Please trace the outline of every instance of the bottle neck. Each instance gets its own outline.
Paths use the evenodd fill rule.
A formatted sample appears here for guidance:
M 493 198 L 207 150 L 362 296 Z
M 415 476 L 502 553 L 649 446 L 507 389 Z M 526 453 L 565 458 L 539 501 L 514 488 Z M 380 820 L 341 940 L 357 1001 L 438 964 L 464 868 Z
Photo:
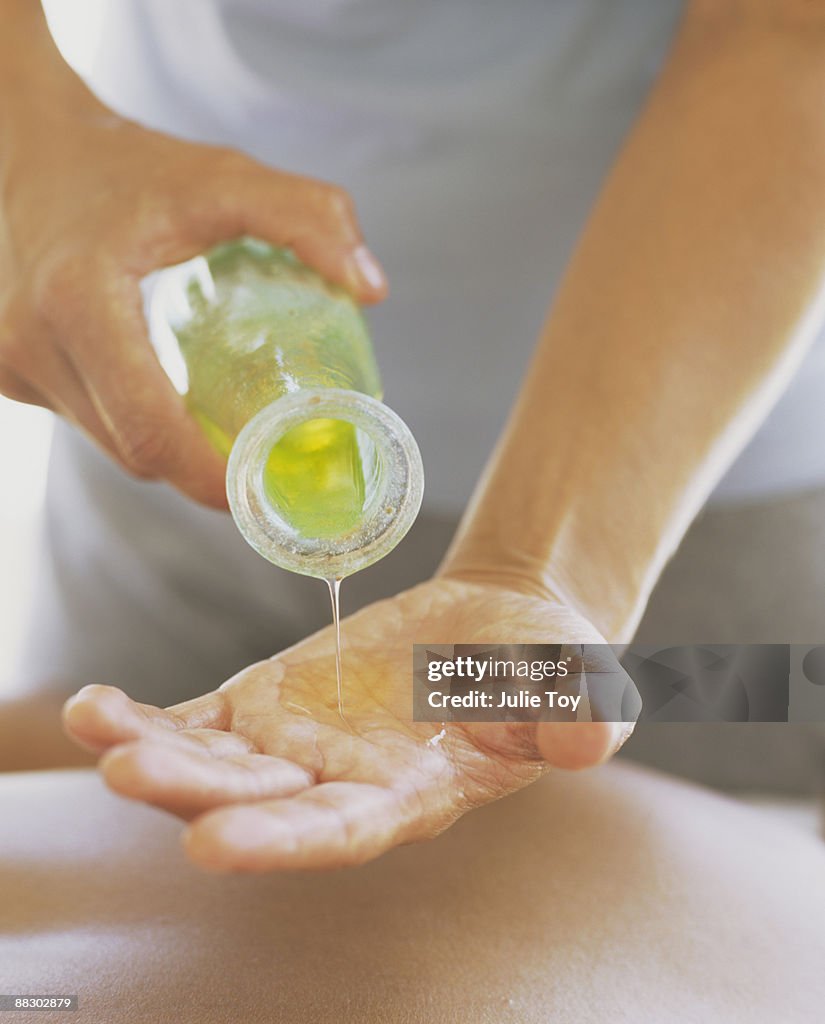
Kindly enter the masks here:
M 357 391 L 329 388 L 296 392 L 273 401 L 248 422 L 234 442 L 227 468 L 227 492 L 234 521 L 247 542 L 266 559 L 293 572 L 326 579 L 343 578 L 379 560 L 397 545 L 411 526 L 419 510 L 423 493 L 423 469 L 416 441 L 403 421 L 380 401 Z

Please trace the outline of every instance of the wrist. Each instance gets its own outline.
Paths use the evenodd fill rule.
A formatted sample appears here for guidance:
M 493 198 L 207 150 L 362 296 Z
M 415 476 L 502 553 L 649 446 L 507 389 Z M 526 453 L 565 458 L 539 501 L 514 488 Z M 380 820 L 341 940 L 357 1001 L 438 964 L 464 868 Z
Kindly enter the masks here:
M 65 61 L 53 40 L 38 0 L 0 0 L 0 15 L 4 28 L 0 41 L 0 139 L 5 146 L 30 128 L 32 121 L 58 110 L 98 112 L 103 108 L 82 80 Z
M 487 557 L 475 557 L 467 551 L 460 551 L 453 557 L 449 555 L 435 573 L 438 578 L 459 580 L 467 582 L 496 586 L 509 591 L 527 596 L 537 597 L 554 604 L 568 604 L 559 589 L 555 587 L 547 574 L 536 572 Z
M 560 496 L 552 514 L 513 521 L 512 509 L 503 509 L 492 491 L 483 496 L 462 524 L 438 571 L 440 576 L 495 584 L 569 608 L 590 622 L 611 643 L 625 643 L 631 639 L 666 555 L 667 538 L 653 523 L 648 531 L 643 514 L 623 516 L 615 507 L 600 514 L 595 509 L 602 507 L 594 496 L 583 502 L 581 494 L 567 495 L 568 504 Z
M 633 596 L 629 588 L 618 586 L 586 588 L 581 586 L 581 575 L 569 572 L 563 565 L 552 565 L 531 569 L 503 561 L 491 561 L 488 555 L 483 558 L 473 557 L 470 553 L 462 551 L 440 567 L 436 575 L 440 578 L 452 579 L 500 587 L 514 593 L 540 598 L 553 605 L 568 608 L 592 624 L 608 643 L 624 644 L 630 641 L 646 604 L 648 588 Z

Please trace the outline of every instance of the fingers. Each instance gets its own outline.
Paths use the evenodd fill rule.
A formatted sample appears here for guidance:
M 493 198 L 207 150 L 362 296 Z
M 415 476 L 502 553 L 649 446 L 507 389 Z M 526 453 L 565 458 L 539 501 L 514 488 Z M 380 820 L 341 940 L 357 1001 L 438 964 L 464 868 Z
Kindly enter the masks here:
M 363 305 L 383 300 L 387 292 L 386 278 L 380 265 L 364 243 L 352 200 L 346 191 L 334 185 L 273 170 L 237 152 L 221 150 L 218 165 L 212 155 L 209 174 L 202 175 L 202 188 L 192 195 L 201 202 L 190 203 L 190 217 L 194 219 L 193 227 L 205 244 L 245 234 L 262 238 L 275 246 L 291 248 L 301 261 L 317 270 L 324 278 L 345 288 Z
M 575 770 L 593 767 L 611 758 L 633 731 L 633 723 L 559 721 L 539 723 L 536 730 L 536 744 L 540 753 L 547 763 L 558 768 Z
M 581 674 L 582 685 L 586 687 L 585 705 L 590 720 L 538 722 L 535 739 L 539 752 L 549 764 L 559 768 L 576 769 L 588 768 L 606 761 L 616 753 L 632 733 L 641 709 L 641 699 L 635 684 L 622 665 L 613 646 L 600 644 L 592 644 L 581 647 L 581 663 L 575 667 Z
M 228 728 L 230 711 L 223 695 L 217 691 L 165 710 L 149 705 L 137 703 L 115 687 L 99 685 L 90 685 L 83 688 L 66 702 L 61 716 L 66 733 L 76 742 L 94 752 L 102 752 L 117 744 L 146 737 L 156 737 L 179 732 L 184 729 L 213 729 L 220 730 Z
M 0 366 L 0 393 L 10 400 L 54 411 L 53 404 L 46 396 L 13 370 L 5 366 Z
M 298 257 L 330 281 L 348 289 L 360 303 L 377 302 L 386 295 L 386 280 L 379 265 L 364 244 L 352 202 L 344 190 L 322 182 L 276 171 L 234 151 L 178 142 L 136 129 L 121 138 L 134 148 L 136 177 L 111 196 L 107 190 L 77 237 L 55 237 L 18 281 L 11 281 L 0 318 L 0 389 L 19 400 L 51 407 L 74 421 L 129 471 L 145 479 L 165 479 L 195 501 L 226 509 L 225 461 L 215 452 L 161 368 L 147 334 L 138 279 L 158 267 L 188 259 L 212 245 L 247 233 L 294 250 Z
M 55 411 L 54 395 L 48 393 L 44 383 L 47 375 L 53 378 L 54 374 L 43 374 L 43 368 L 49 369 L 56 356 L 47 338 L 43 337 L 42 325 L 33 326 L 34 318 L 19 294 L 5 298 L 0 307 L 0 393 L 13 400 Z
M 99 764 L 107 784 L 121 795 L 148 802 L 186 818 L 224 803 L 290 795 L 313 783 L 313 774 L 288 760 L 258 754 L 250 740 L 228 731 L 230 710 L 219 691 L 164 710 L 132 701 L 127 695 L 113 687 L 95 685 L 84 688 L 65 704 L 63 714 L 64 729 L 76 742 L 96 752 L 108 751 Z
M 78 317 L 73 321 L 71 360 L 90 395 L 94 409 L 102 422 L 127 469 L 140 477 L 165 479 L 196 501 L 219 508 L 226 507 L 224 460 L 215 452 L 162 369 L 147 337 L 139 288 L 134 282 L 113 275 L 107 282 L 93 321 Z
M 120 795 L 149 803 L 188 819 L 201 812 L 227 804 L 277 797 L 288 797 L 305 789 L 314 782 L 312 774 L 292 761 L 255 753 L 236 753 L 222 757 L 216 756 L 218 745 L 198 747 L 194 742 L 190 748 L 149 739 L 117 746 L 104 755 L 99 766 L 107 784 Z
M 85 387 L 64 355 L 49 342 L 41 342 L 34 357 L 36 368 L 32 374 L 38 381 L 37 388 L 24 378 L 14 375 L 12 370 L 1 375 L 0 390 L 10 398 L 43 407 L 59 414 L 76 425 L 108 455 L 116 461 L 122 461 L 110 435 L 97 413 Z
M 180 728 L 226 730 L 231 726 L 231 709 L 223 693 L 219 690 L 170 706 L 160 713 L 178 723 Z M 153 712 L 161 709 L 152 708 Z
M 256 872 L 297 869 L 329 869 L 362 863 L 409 839 L 408 833 L 415 816 L 413 807 L 398 793 L 389 788 L 359 782 L 332 782 L 314 786 L 289 799 L 267 800 L 261 803 L 213 810 L 196 819 L 184 832 L 184 847 L 188 857 L 197 865 L 208 870 Z
M 42 271 L 35 308 L 20 293 L 6 305 L 0 325 L 0 348 L 3 364 L 0 374 L 0 388 L 11 397 L 50 408 L 76 424 L 110 456 L 131 473 L 146 478 L 164 477 L 195 500 L 220 508 L 226 507 L 224 461 L 211 447 L 163 371 L 148 340 L 138 284 L 98 265 L 84 265 L 81 271 L 65 259 Z M 78 301 L 84 295 L 93 297 L 93 301 Z

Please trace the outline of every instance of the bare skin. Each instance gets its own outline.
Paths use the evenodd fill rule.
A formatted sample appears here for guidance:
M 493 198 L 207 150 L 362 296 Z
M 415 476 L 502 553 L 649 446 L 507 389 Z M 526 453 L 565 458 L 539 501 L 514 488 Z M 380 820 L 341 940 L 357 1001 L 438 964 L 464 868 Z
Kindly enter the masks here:
M 337 712 L 332 630 L 325 630 L 265 662 L 250 667 L 210 695 L 164 711 L 135 703 L 114 687 L 88 686 L 67 703 L 63 719 L 71 736 L 104 755 L 99 765 L 108 784 L 122 795 L 152 803 L 191 821 L 184 836 L 187 853 L 198 864 L 208 869 L 261 871 L 294 868 L 330 868 L 367 861 L 397 844 L 432 838 L 467 811 L 523 787 L 555 764 L 571 767 L 590 765 L 608 757 L 626 731 L 607 722 L 573 723 L 447 725 L 445 736 L 430 744 L 442 726 L 410 721 L 410 646 L 417 636 L 433 643 L 450 643 L 457 634 L 482 644 L 490 635 L 519 637 L 521 642 L 556 642 L 561 635 L 589 643 L 602 640 L 587 623 L 549 599 L 443 578 L 374 605 L 347 619 L 345 655 L 345 723 Z
M 218 804 L 188 827 L 190 852 L 203 864 L 230 868 L 347 863 L 372 856 L 394 843 L 432 835 L 469 806 L 501 795 L 540 773 L 542 762 L 578 768 L 602 760 L 619 741 L 618 731 L 582 723 L 535 734 L 451 735 L 445 751 L 432 757 L 397 714 L 397 694 L 409 691 L 409 644 L 417 641 L 572 641 L 579 634 L 621 643 L 631 637 L 657 576 L 704 500 L 786 385 L 822 322 L 825 234 L 821 222 L 821 184 L 825 174 L 820 101 L 825 82 L 825 13 L 802 0 L 691 2 L 670 58 L 603 191 L 548 318 L 518 402 L 443 567 L 444 576 L 344 622 L 345 641 L 357 652 L 364 634 L 370 659 L 351 653 L 355 709 L 366 708 L 359 729 L 374 739 L 357 744 L 328 727 L 331 698 L 301 719 L 276 699 L 262 707 L 261 689 L 272 698 L 296 656 L 305 660 L 292 695 L 319 695 L 312 662 L 329 654 L 329 637 L 323 633 L 229 683 L 184 710 L 142 709 L 106 688 L 82 691 L 65 712 L 70 733 L 102 753 L 106 777 L 122 792 L 185 813 Z M 124 449 L 105 386 L 118 396 L 118 374 L 96 378 L 102 349 L 97 344 L 78 353 L 77 364 L 89 367 L 86 389 L 104 433 L 89 418 L 87 429 L 118 452 L 162 452 L 155 472 L 195 494 L 210 474 L 189 480 L 151 424 L 181 424 L 156 407 Z M 221 186 L 195 213 L 197 246 L 252 222 L 239 214 L 239 157 L 215 153 Z M 183 730 L 228 722 L 213 739 L 233 756 L 265 758 L 239 766 L 226 756 L 194 762 L 158 742 L 182 716 Z M 108 285 L 98 293 L 114 338 L 122 302 L 120 263 L 133 275 L 141 264 L 115 247 L 116 265 L 94 263 L 107 238 L 95 236 L 92 262 Z M 191 173 L 194 150 L 178 149 L 165 161 L 166 142 L 149 140 L 150 207 L 182 165 Z M 53 324 L 74 290 L 58 283 L 76 265 L 57 244 L 54 258 L 35 265 L 61 268 L 56 285 L 44 286 Z M 15 238 L 24 239 L 23 219 L 36 216 L 37 203 L 25 203 L 27 175 L 17 174 L 24 218 L 4 214 Z M 385 651 L 393 649 L 390 714 L 374 698 L 389 683 Z M 358 298 L 380 298 L 384 283 L 366 274 Z M 84 170 L 71 204 L 74 213 L 94 185 Z M 264 236 L 298 245 L 303 234 L 274 227 Z M 81 346 L 91 330 L 88 318 L 69 318 Z M 319 783 L 306 772 L 321 765 L 317 749 L 334 768 Z M 115 345 L 137 361 L 138 381 L 147 349 Z M 15 147 L 4 163 L 6 193 L 12 189 Z M 150 395 L 153 368 L 137 392 L 138 406 Z M 171 244 L 158 244 L 152 256 L 184 255 Z M 161 203 L 161 239 L 174 214 Z M 266 172 L 276 194 L 283 196 L 283 180 Z M 359 252 L 360 241 L 351 236 L 341 252 Z M 12 86 L 25 73 L 11 59 Z M 260 805 L 231 807 L 251 794 Z M 189 791 L 174 788 L 187 769 Z M 225 815 L 242 828 L 221 828 Z M 151 171 L 159 153 L 163 176 Z M 4 0 L 19 12 L 25 0 Z M 275 786 L 278 804 L 265 807 Z
M 467 817 L 434 842 L 404 847 L 363 867 L 329 874 L 278 872 L 250 877 L 213 878 L 191 868 L 179 853 L 175 821 L 114 799 L 90 772 L 55 772 L 0 776 L 0 896 L 4 913 L 0 939 L 0 984 L 4 992 L 78 993 L 80 1009 L 66 1018 L 84 1024 L 173 1021 L 179 1024 L 415 1024 L 567 1024 L 697 1024 L 820 1024 L 825 991 L 822 951 L 825 940 L 825 844 L 738 803 L 617 762 L 591 772 L 552 775 Z M 62 1019 L 59 1014 L 17 1014 L 9 1020 Z
M 270 169 L 236 151 L 180 141 L 123 119 L 101 104 L 64 63 L 51 42 L 38 2 L 1 0 L 0 13 L 6 27 L 0 45 L 0 243 L 0 391 L 8 397 L 54 410 L 73 422 L 124 468 L 140 477 L 166 479 L 195 500 L 225 508 L 224 461 L 213 451 L 163 372 L 148 339 L 139 288 L 139 279 L 157 268 L 190 258 L 217 242 L 249 233 L 288 248 L 330 280 L 348 288 L 361 303 L 377 302 L 387 293 L 381 268 L 364 245 L 349 195 L 335 185 Z

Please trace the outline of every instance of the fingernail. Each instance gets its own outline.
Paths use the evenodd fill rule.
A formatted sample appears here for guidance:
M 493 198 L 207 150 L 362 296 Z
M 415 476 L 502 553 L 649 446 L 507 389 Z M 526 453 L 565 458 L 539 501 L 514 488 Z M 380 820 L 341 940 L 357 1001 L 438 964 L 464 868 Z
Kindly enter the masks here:
M 372 288 L 378 290 L 383 289 L 386 285 L 386 278 L 379 265 L 366 246 L 360 246 L 352 252 L 351 261 L 359 277 Z

